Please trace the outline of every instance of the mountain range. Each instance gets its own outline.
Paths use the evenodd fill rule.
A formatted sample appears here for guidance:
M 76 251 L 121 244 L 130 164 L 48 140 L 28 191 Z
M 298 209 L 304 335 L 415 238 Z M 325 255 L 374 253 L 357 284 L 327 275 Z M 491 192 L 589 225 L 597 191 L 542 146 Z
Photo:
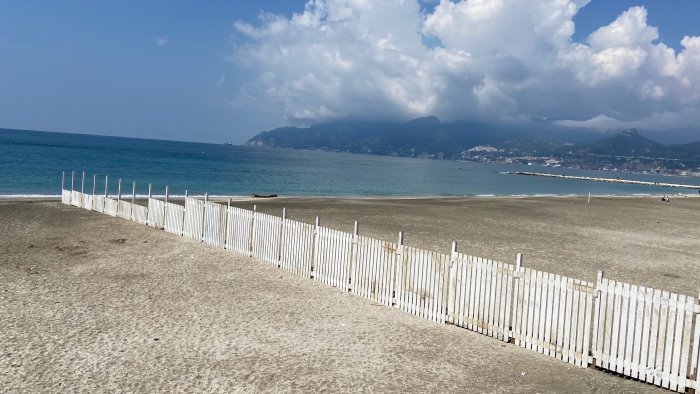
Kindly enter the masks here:
M 344 121 L 318 124 L 307 128 L 284 127 L 260 133 L 248 141 L 245 145 L 298 149 L 335 151 L 411 157 L 429 157 L 447 159 L 464 159 L 472 156 L 467 152 L 498 152 L 502 156 L 517 156 L 530 155 L 542 157 L 558 157 L 569 156 L 578 157 L 593 156 L 626 157 L 632 159 L 684 160 L 692 163 L 700 162 L 700 142 L 686 142 L 693 137 L 700 137 L 700 132 L 689 130 L 662 133 L 645 131 L 643 135 L 635 129 L 614 133 L 603 133 L 586 130 L 556 127 L 550 123 L 506 126 L 475 122 L 459 122 L 443 123 L 436 117 L 423 117 L 403 123 L 395 122 Z M 668 144 L 658 142 L 651 138 L 666 140 Z M 669 143 L 682 140 L 686 143 Z

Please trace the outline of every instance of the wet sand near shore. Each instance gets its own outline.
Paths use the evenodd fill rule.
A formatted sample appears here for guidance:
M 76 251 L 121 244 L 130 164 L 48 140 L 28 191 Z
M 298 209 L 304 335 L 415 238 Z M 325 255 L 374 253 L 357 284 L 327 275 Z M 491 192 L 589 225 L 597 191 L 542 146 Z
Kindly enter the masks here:
M 286 391 L 531 392 L 594 391 L 635 392 L 656 391 L 656 387 L 591 369 L 584 370 L 528 350 L 452 326 L 442 326 L 273 268 L 259 261 L 116 218 L 52 202 L 1 202 L 0 207 L 0 346 L 0 384 L 6 392 L 47 391 L 103 392 L 110 391 Z M 634 282 L 695 293 L 697 274 L 686 275 L 698 262 L 698 231 L 691 226 L 699 219 L 700 199 L 676 200 L 664 205 L 648 199 L 584 201 L 560 199 L 482 199 L 390 200 L 297 199 L 255 201 L 261 211 L 279 212 L 284 204 L 290 218 L 307 221 L 320 214 L 324 225 L 350 231 L 353 219 L 361 221 L 361 233 L 394 240 L 398 228 L 407 232 L 407 244 L 448 251 L 451 239 L 458 239 L 461 250 L 506 261 L 514 259 L 515 251 L 527 253 L 527 265 L 563 273 L 595 275 L 596 265 L 614 265 L 615 279 L 642 266 L 654 266 L 656 271 L 642 271 Z M 660 227 L 668 233 L 651 243 L 652 236 Z M 655 262 L 637 259 L 647 255 L 655 257 Z M 237 202 L 240 207 L 253 202 Z

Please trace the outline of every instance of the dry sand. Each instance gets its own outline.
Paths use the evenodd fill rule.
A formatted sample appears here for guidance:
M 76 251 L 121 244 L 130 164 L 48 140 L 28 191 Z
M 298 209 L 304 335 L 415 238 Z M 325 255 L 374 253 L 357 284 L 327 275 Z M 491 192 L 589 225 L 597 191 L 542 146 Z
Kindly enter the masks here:
M 580 369 L 557 360 L 456 327 L 435 324 L 270 267 L 264 263 L 126 221 L 51 202 L 0 202 L 0 386 L 3 392 L 69 391 L 84 392 L 107 391 L 293 391 L 524 392 L 655 391 L 655 387 L 591 369 Z M 666 205 L 643 199 L 594 200 L 590 206 L 576 199 L 320 200 L 295 199 L 259 202 L 261 210 L 276 211 L 285 204 L 292 218 L 309 220 L 319 213 L 324 224 L 349 231 L 355 218 L 361 222 L 363 234 L 393 239 L 398 228 L 407 232 L 407 243 L 432 249 L 448 250 L 451 239 L 460 241 L 461 250 L 510 261 L 516 252 L 526 252 L 529 266 L 591 279 L 596 269 L 605 268 L 612 277 L 694 294 L 697 287 L 699 199 L 675 200 Z

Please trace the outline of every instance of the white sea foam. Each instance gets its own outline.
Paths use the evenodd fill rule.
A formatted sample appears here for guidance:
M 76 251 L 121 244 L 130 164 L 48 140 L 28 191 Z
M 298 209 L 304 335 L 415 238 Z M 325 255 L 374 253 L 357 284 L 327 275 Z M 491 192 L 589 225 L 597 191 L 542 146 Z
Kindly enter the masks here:
M 5 195 L 0 195 L 0 199 L 60 199 L 62 195 L 58 194 L 54 195 L 44 194 L 9 194 Z

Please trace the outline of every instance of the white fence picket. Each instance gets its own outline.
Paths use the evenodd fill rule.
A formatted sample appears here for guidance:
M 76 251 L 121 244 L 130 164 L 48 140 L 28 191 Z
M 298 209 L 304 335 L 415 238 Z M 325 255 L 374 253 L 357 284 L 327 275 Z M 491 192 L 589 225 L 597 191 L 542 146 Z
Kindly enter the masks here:
M 520 272 L 518 294 L 514 294 L 514 315 L 513 336 L 519 345 L 582 367 L 587 367 L 589 358 L 591 321 L 593 316 L 593 294 L 595 289 L 592 283 L 525 268 Z
M 203 242 L 212 246 L 220 248 L 224 248 L 226 239 L 226 206 L 212 202 L 207 202 L 204 209 Z
M 95 195 L 93 199 L 93 205 L 92 209 L 97 212 L 104 213 L 105 197 L 102 195 Z
M 457 253 L 454 258 L 454 265 L 451 275 L 455 275 L 455 279 L 450 281 L 449 302 L 454 310 L 452 314 L 454 320 L 453 324 L 508 342 L 510 338 L 509 328 L 510 324 L 511 306 L 514 290 L 514 269 L 512 265 Z
M 700 299 L 696 299 L 696 303 L 694 307 L 695 318 L 695 332 L 693 336 L 693 343 L 690 358 L 690 364 L 688 376 L 690 377 L 691 388 L 695 389 L 696 393 L 700 391 L 700 319 L 698 318 L 700 315 Z
M 81 207 L 88 210 L 92 210 L 93 204 L 93 195 L 84 193 L 80 193 L 82 194 L 82 200 Z
M 363 236 L 358 236 L 356 242 L 356 251 L 353 257 L 350 283 L 351 291 L 355 294 L 389 306 L 393 303 L 393 292 L 395 277 L 395 264 L 398 245 L 394 243 L 379 240 Z
M 629 284 L 603 278 L 599 285 L 599 296 L 596 301 L 596 307 L 599 311 L 598 333 L 593 335 L 598 340 L 593 345 L 593 354 L 598 367 L 618 372 L 623 375 L 646 381 L 674 391 L 685 392 L 690 378 L 694 374 L 691 358 L 694 346 L 692 333 L 693 327 L 697 327 L 694 298 Z
M 62 189 L 61 198 L 62 203 L 67 205 L 71 205 L 71 192 L 70 190 Z
M 336 230 L 323 227 L 318 227 L 318 237 L 317 258 L 315 267 L 314 278 L 322 283 L 342 289 L 347 290 L 349 283 L 349 271 L 352 254 L 353 238 L 352 234 L 343 232 Z
M 148 225 L 155 228 L 160 229 L 164 229 L 165 217 L 165 202 L 154 198 L 149 198 L 148 203 Z
M 185 207 L 183 229 L 182 233 L 184 237 L 195 240 L 202 241 L 204 216 L 204 210 L 205 202 L 191 197 L 186 197 L 185 202 Z
M 104 213 L 110 216 L 116 217 L 117 216 L 118 208 L 118 203 L 116 199 L 105 197 L 104 200 Z
M 284 270 L 309 278 L 311 274 L 311 263 L 313 255 L 314 226 L 309 224 L 286 219 L 283 227 L 280 266 Z
M 412 314 L 440 323 L 445 322 L 448 299 L 448 287 L 450 268 L 450 255 L 429 251 L 407 246 L 403 246 L 392 270 L 395 274 L 396 307 Z M 391 245 L 390 250 L 397 246 Z
M 78 207 L 81 207 L 82 203 L 82 193 L 74 190 L 72 191 L 71 192 L 71 205 Z
M 250 252 L 251 239 L 252 233 L 253 211 L 235 207 L 229 207 L 228 210 L 227 229 L 226 248 L 242 254 L 248 255 Z
M 137 223 L 144 225 L 147 225 L 148 212 L 148 208 L 144 206 L 136 204 L 132 204 L 132 220 Z
M 165 204 L 165 214 L 164 227 L 165 231 L 174 234 L 179 235 L 183 235 L 183 228 L 184 214 L 185 210 L 183 206 L 173 203 L 169 202 Z
M 252 256 L 275 266 L 279 265 L 280 245 L 280 234 L 282 222 L 282 218 L 258 212 L 255 215 L 253 234 Z
M 118 217 L 128 220 L 131 220 L 132 214 L 132 204 L 129 202 L 122 200 L 121 199 L 118 203 L 119 206 L 118 211 Z

